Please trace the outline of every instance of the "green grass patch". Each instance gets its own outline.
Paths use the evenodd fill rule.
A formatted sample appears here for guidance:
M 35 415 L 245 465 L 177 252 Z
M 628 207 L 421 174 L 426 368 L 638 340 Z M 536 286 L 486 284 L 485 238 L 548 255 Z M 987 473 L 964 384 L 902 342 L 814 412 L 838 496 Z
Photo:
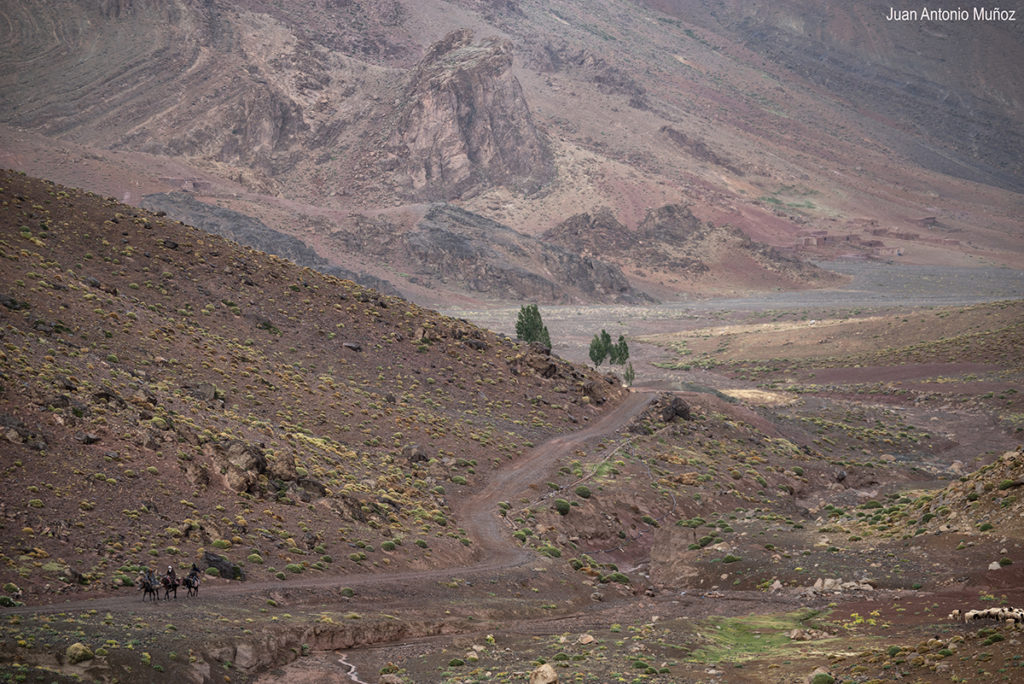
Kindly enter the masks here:
M 805 627 L 804 622 L 818 615 L 818 611 L 804 610 L 783 614 L 755 615 L 734 618 L 712 617 L 699 631 L 708 643 L 693 651 L 688 659 L 693 662 L 717 663 L 722 662 L 738 663 L 768 656 L 798 657 L 799 652 L 796 647 L 805 642 L 793 642 L 788 635 L 791 630 Z

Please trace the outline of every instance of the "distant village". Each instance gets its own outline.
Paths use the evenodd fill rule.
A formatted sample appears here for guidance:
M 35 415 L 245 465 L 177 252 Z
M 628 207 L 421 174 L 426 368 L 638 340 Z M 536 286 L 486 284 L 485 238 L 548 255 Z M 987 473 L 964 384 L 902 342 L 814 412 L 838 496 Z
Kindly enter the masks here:
M 891 258 L 903 255 L 903 247 L 888 245 L 880 238 L 889 238 L 893 240 L 914 241 L 944 246 L 958 246 L 961 242 L 956 239 L 880 227 L 876 219 L 854 219 L 847 223 L 862 227 L 866 234 L 838 234 L 819 229 L 797 232 L 795 248 L 827 248 L 840 249 L 847 247 L 855 250 L 855 252 L 839 255 L 848 258 Z M 929 230 L 939 227 L 938 219 L 933 216 L 917 219 L 916 223 Z

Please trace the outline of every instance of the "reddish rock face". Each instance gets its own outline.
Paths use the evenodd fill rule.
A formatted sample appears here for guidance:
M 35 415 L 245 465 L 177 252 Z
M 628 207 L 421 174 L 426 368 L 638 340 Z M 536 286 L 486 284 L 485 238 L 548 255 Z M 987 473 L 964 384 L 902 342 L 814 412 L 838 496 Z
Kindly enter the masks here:
M 536 127 L 518 80 L 510 73 L 513 57 L 510 41 L 490 39 L 474 44 L 471 31 L 463 29 L 452 33 L 431 47 L 412 74 L 404 94 L 403 112 L 390 139 L 390 151 L 398 161 L 397 179 L 410 195 L 423 199 L 444 200 L 470 196 L 486 185 L 502 185 L 527 193 L 537 192 L 555 176 L 554 166 L 545 136 Z

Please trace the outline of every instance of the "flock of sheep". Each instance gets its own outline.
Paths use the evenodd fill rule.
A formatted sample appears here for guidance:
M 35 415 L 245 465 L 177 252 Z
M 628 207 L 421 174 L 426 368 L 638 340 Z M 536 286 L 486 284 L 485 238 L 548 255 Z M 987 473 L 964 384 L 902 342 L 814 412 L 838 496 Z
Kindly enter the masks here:
M 962 612 L 958 609 L 954 609 L 948 616 L 950 620 L 957 621 L 963 620 L 966 624 L 976 620 L 987 619 L 991 619 L 1008 622 L 1008 624 L 1024 624 L 1024 609 L 993 607 L 993 608 L 973 610 Z

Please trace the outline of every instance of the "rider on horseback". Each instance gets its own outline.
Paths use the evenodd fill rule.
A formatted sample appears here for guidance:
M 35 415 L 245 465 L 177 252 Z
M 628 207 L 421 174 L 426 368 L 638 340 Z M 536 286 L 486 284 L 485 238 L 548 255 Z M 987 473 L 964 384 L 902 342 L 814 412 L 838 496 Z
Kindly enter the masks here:
M 191 569 L 183 582 L 189 596 L 197 596 L 200 583 L 200 570 L 193 562 Z
M 169 565 L 167 571 L 166 575 L 171 585 L 177 585 L 177 579 L 176 574 L 172 566 Z

